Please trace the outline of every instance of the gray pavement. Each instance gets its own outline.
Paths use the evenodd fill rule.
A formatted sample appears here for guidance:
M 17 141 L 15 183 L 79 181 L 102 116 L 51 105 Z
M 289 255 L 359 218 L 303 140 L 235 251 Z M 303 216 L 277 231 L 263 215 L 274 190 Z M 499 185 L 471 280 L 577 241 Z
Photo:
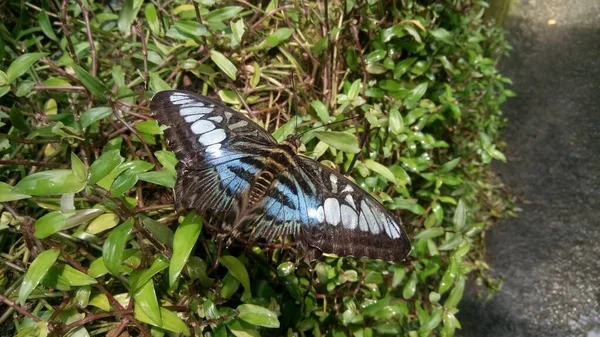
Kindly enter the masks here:
M 494 167 L 506 183 L 520 198 L 519 205 L 523 210 L 518 218 L 500 221 L 487 235 L 487 259 L 495 275 L 503 275 L 506 279 L 502 290 L 489 301 L 483 303 L 474 296 L 471 288 L 462 304 L 459 316 L 463 325 L 460 335 L 468 337 L 600 336 L 600 57 L 600 0 L 516 0 L 507 21 L 507 36 L 514 48 L 513 53 L 501 62 L 501 70 L 515 81 L 512 89 L 519 94 L 502 107 L 510 122 L 503 135 L 508 147 L 506 152 L 508 164 Z

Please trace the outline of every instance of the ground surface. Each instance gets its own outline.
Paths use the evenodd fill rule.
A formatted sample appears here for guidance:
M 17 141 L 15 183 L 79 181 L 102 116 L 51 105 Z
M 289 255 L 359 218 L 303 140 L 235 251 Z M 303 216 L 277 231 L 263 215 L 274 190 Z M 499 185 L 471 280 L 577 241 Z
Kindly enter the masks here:
M 506 183 L 520 198 L 519 205 L 523 210 L 520 217 L 499 222 L 487 235 L 487 259 L 496 274 L 507 277 L 502 290 L 490 302 L 482 303 L 470 293 L 462 304 L 460 316 L 463 327 L 462 335 L 467 337 L 600 336 L 600 35 L 600 0 L 523 0 L 514 3 L 506 24 L 508 37 L 515 51 L 501 62 L 501 70 L 515 81 L 512 89 L 519 94 L 502 108 L 510 122 L 503 136 L 508 144 L 508 165 L 498 165 L 496 169 Z

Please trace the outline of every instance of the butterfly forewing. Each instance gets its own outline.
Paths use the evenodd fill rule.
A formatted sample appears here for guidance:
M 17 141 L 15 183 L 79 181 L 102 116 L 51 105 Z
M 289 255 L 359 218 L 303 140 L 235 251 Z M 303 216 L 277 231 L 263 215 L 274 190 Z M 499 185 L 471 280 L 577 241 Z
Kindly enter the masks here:
M 221 213 L 230 228 L 251 227 L 255 237 L 263 237 L 270 240 L 282 235 L 293 234 L 301 245 L 313 247 L 327 253 L 342 255 L 364 256 L 391 261 L 402 261 L 410 251 L 410 244 L 406 234 L 390 212 L 366 192 L 339 173 L 309 158 L 297 155 L 286 148 L 285 144 L 278 145 L 270 134 L 248 118 L 214 100 L 183 91 L 166 91 L 156 94 L 151 103 L 151 107 L 159 122 L 171 126 L 165 132 L 165 137 L 180 162 L 177 167 L 178 178 L 175 190 L 178 209 L 194 208 L 202 212 Z
M 236 201 L 248 188 L 251 180 L 264 164 L 265 160 L 264 153 L 268 153 L 268 149 L 276 144 L 271 136 L 248 118 L 217 101 L 185 91 L 162 91 L 152 98 L 151 108 L 160 123 L 170 126 L 165 132 L 165 137 L 171 150 L 175 153 L 179 161 L 177 168 L 178 177 L 175 189 L 177 209 L 196 208 L 201 212 L 210 211 L 215 213 L 230 212 Z

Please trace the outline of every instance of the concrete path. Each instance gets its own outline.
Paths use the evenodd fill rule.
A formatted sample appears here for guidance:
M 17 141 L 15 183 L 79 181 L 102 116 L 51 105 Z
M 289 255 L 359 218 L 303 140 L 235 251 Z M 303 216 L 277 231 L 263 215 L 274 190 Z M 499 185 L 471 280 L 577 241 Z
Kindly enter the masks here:
M 499 165 L 495 168 L 510 188 L 520 197 L 520 206 L 523 210 L 519 218 L 500 221 L 487 235 L 487 259 L 496 275 L 505 275 L 504 288 L 490 302 L 482 303 L 471 294 L 462 302 L 460 317 L 464 327 L 460 335 L 468 337 L 600 336 L 600 35 L 600 0 L 516 0 L 507 23 L 508 38 L 515 51 L 502 62 L 501 68 L 514 82 L 513 90 L 519 94 L 502 107 L 510 122 L 503 136 L 508 145 L 508 165 Z

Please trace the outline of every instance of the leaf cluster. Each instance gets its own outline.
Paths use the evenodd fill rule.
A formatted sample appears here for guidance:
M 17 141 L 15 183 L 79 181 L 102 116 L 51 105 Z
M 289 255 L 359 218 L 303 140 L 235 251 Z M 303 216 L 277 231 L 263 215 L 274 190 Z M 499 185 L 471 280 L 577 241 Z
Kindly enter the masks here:
M 377 335 L 452 336 L 460 324 L 455 315 L 469 274 L 494 291 L 499 284 L 485 275 L 481 237 L 496 218 L 513 214 L 513 201 L 489 169 L 492 159 L 505 161 L 498 135 L 505 122 L 499 106 L 514 93 L 504 87 L 511 81 L 496 71 L 497 59 L 509 50 L 500 29 L 481 20 L 487 4 L 480 0 L 426 1 L 407 0 L 285 1 L 142 1 L 102 2 L 78 1 L 7 2 L 0 27 L 0 186 L 0 300 L 14 312 L 17 336 L 165 335 L 246 336 L 372 336 Z M 173 88 L 185 88 L 216 97 L 250 116 L 281 140 L 293 133 L 302 132 L 303 153 L 345 173 L 402 219 L 414 246 L 410 258 L 394 266 L 384 262 L 328 256 L 311 265 L 300 261 L 301 253 L 287 240 L 272 245 L 249 241 L 248 232 L 222 250 L 214 236 L 219 225 L 193 213 L 177 214 L 173 208 L 172 189 L 175 183 L 177 158 L 165 146 L 162 127 L 149 113 L 149 100 L 155 92 Z

